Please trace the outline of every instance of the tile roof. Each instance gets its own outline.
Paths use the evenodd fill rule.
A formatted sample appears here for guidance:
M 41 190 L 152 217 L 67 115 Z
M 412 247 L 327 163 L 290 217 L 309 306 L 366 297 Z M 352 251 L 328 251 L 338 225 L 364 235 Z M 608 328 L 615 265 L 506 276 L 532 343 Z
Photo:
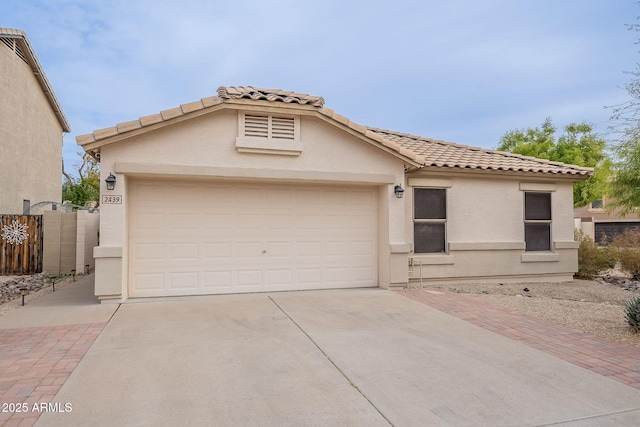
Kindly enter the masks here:
M 230 86 L 228 87 L 220 86 L 217 91 L 219 97 L 225 99 L 241 99 L 264 100 L 276 102 L 307 104 L 316 107 L 322 107 L 324 104 L 324 98 L 316 96 L 311 96 L 307 94 L 300 94 L 288 91 L 284 91 L 279 89 L 265 89 L 255 88 L 251 86 Z
M 262 89 L 249 86 L 218 87 L 218 96 L 209 97 L 152 115 L 104 129 L 97 130 L 90 134 L 81 135 L 76 138 L 79 145 L 91 144 L 118 135 L 126 134 L 131 131 L 174 119 L 222 104 L 228 99 L 246 99 L 280 103 L 307 105 L 317 107 L 317 113 L 358 133 L 422 167 L 434 167 L 519 172 L 588 176 L 594 173 L 592 169 L 509 153 L 473 147 L 359 125 L 325 107 L 324 98 L 275 89 Z
M 0 42 L 4 44 L 15 52 L 17 56 L 23 60 L 32 70 L 56 116 L 64 132 L 70 132 L 71 128 L 67 119 L 54 92 L 34 51 L 30 44 L 24 31 L 16 29 L 6 28 L 0 28 Z
M 373 128 L 367 128 L 372 132 L 381 135 L 386 139 L 395 142 L 404 148 L 422 156 L 425 160 L 424 166 L 465 169 L 523 172 L 590 176 L 593 172 L 592 168 L 583 167 L 505 152 L 474 147 L 391 131 Z

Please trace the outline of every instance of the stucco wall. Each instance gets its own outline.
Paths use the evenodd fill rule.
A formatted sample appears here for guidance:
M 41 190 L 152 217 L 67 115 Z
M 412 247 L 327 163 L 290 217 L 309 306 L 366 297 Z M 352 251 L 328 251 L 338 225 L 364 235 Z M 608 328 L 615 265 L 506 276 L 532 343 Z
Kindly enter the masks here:
M 235 146 L 238 133 L 238 111 L 223 110 L 102 147 L 101 152 L 101 180 L 104 188 L 104 180 L 112 171 L 117 178 L 116 190 L 111 191 L 101 188 L 102 195 L 122 195 L 122 204 L 101 204 L 100 247 L 96 248 L 96 293 L 103 300 L 126 298 L 128 274 L 126 260 L 128 255 L 127 222 L 128 178 L 141 176 L 180 179 L 223 179 L 282 182 L 302 182 L 347 185 L 373 185 L 379 188 L 379 266 L 380 285 L 385 287 L 398 283 L 406 283 L 407 251 L 391 252 L 390 245 L 394 243 L 405 243 L 403 220 L 405 216 L 405 205 L 392 194 L 394 185 L 403 182 L 404 163 L 387 153 L 314 117 L 300 117 L 300 138 L 303 145 L 302 153 L 298 156 L 246 153 L 239 153 Z
M 0 158 L 0 180 L 3 189 L 0 193 L 0 213 L 23 213 L 23 200 L 29 200 L 33 204 L 44 201 L 61 201 L 62 128 L 30 67 L 17 56 L 6 46 L 0 42 L 0 93 L 2 100 L 0 104 L 0 136 L 3 154 Z
M 422 282 L 450 280 L 523 280 L 536 280 L 536 275 L 541 280 L 569 280 L 577 269 L 577 245 L 574 241 L 573 233 L 572 182 L 544 181 L 523 177 L 495 176 L 467 174 L 468 175 L 423 174 L 409 178 L 408 201 L 412 200 L 412 187 L 424 187 L 447 188 L 447 254 L 411 254 L 413 264 L 411 277 L 418 282 L 422 274 Z M 525 252 L 524 231 L 524 190 L 550 191 L 552 200 L 552 224 L 551 228 L 552 252 Z M 413 212 L 407 212 L 406 222 L 408 233 L 407 240 L 413 242 Z
M 84 267 L 88 264 L 92 270 L 94 265 L 93 256 L 93 247 L 97 246 L 98 238 L 99 214 L 85 211 L 72 212 L 56 211 L 44 211 L 43 270 L 52 275 L 70 274 L 74 268 L 78 274 L 86 272 Z

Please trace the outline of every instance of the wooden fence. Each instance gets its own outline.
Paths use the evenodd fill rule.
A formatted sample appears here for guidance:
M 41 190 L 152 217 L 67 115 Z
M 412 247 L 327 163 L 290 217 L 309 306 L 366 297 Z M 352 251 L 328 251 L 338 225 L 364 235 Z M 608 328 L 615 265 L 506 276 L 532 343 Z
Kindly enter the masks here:
M 0 215 L 0 275 L 21 275 L 32 274 L 42 272 L 43 240 L 43 219 L 41 215 Z

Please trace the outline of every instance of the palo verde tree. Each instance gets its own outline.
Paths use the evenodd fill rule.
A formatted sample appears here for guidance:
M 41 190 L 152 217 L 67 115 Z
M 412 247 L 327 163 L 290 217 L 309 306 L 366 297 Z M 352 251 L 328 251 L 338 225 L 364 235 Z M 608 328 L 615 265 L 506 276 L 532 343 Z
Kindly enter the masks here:
M 100 176 L 99 163 L 92 157 L 86 153 L 83 155 L 78 153 L 82 159 L 82 163 L 77 167 L 78 177 L 73 177 L 64 170 L 64 163 L 62 172 L 64 177 L 62 192 L 62 200 L 71 202 L 72 204 L 80 206 L 87 206 L 93 202 L 97 203 L 100 195 Z
M 584 182 L 574 184 L 574 206 L 579 207 L 584 206 L 593 201 L 602 198 L 606 191 L 611 167 L 611 161 L 606 151 L 606 141 L 594 133 L 591 125 L 585 122 L 577 124 L 573 123 L 565 126 L 563 134 L 556 138 L 556 129 L 551 118 L 546 118 L 540 127 L 512 130 L 504 134 L 500 140 L 497 150 L 559 162 L 575 165 L 594 168 L 594 175 Z
M 627 72 L 631 77 L 631 81 L 624 86 L 630 99 L 622 104 L 612 107 L 612 134 L 614 141 L 614 149 L 615 155 L 612 178 L 609 192 L 609 196 L 613 199 L 610 207 L 620 207 L 622 214 L 640 210 L 640 64 L 636 64 L 636 70 Z M 629 30 L 640 31 L 640 24 L 627 25 Z

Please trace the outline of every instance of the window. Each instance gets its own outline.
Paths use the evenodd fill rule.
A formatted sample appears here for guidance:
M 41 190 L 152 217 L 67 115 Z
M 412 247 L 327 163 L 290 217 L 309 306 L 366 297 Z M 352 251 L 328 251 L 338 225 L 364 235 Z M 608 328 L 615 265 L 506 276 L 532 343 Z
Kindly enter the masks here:
M 300 140 L 299 118 L 295 116 L 287 117 L 253 113 L 245 113 L 239 112 L 239 135 L 236 141 L 236 147 L 239 152 L 259 153 L 266 154 L 299 155 L 302 151 L 302 144 Z
M 595 201 L 591 202 L 591 209 L 603 209 L 604 204 L 602 199 L 597 199 L 599 200 L 593 200 Z
M 414 253 L 446 253 L 446 220 L 447 216 L 446 207 L 446 189 L 419 188 L 414 188 L 413 196 L 414 210 Z
M 525 213 L 524 217 L 525 229 L 525 237 L 526 251 L 551 251 L 551 193 L 537 192 L 525 192 Z

